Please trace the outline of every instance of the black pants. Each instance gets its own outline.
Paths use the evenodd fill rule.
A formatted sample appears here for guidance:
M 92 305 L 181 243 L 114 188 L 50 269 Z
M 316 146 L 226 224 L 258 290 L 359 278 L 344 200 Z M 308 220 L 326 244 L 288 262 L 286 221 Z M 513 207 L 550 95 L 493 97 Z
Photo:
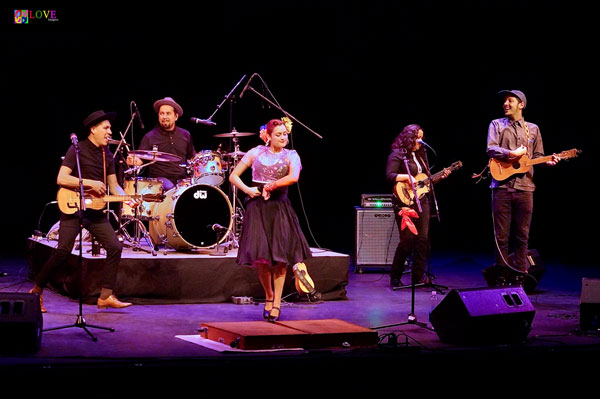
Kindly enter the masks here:
M 526 271 L 528 267 L 527 259 L 529 234 L 533 208 L 533 192 L 519 191 L 511 191 L 504 189 L 494 189 L 492 192 L 492 207 L 494 222 L 495 235 L 497 243 L 497 247 L 495 251 L 496 265 L 504 266 L 508 263 L 509 249 L 512 240 L 514 247 L 513 266 L 522 271 Z
M 122 245 L 118 240 L 112 226 L 108 221 L 102 212 L 94 211 L 87 211 L 83 219 L 83 225 L 97 240 L 102 245 L 106 251 L 106 260 L 104 265 L 103 274 L 102 288 L 113 289 L 115 285 L 122 249 Z M 58 244 L 55 252 L 42 267 L 35 279 L 35 284 L 43 289 L 50 280 L 55 269 L 59 266 L 65 263 L 70 255 L 79 232 L 79 217 L 76 215 L 61 215 Z
M 400 232 L 400 240 L 396 250 L 390 272 L 390 280 L 400 279 L 404 270 L 405 261 L 409 255 L 413 254 L 412 277 L 412 282 L 417 283 L 423 279 L 426 269 L 429 247 L 429 229 L 431 213 L 429 197 L 425 196 L 420 200 L 421 204 L 422 212 L 419 213 L 416 204 L 411 207 L 416 210 L 420 217 L 412 219 L 419 234 L 415 235 L 407 227 L 402 231 L 401 226 L 402 218 L 398 214 L 402 206 L 394 206 L 395 216 L 397 225 Z

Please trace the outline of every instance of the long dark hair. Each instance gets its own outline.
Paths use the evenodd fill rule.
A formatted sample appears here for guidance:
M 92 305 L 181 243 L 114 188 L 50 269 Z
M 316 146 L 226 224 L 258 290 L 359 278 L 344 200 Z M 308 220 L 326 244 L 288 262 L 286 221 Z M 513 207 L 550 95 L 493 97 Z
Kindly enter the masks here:
M 393 142 L 391 146 L 392 150 L 398 150 L 403 149 L 409 152 L 414 148 L 417 142 L 418 136 L 418 131 L 422 129 L 420 125 L 414 124 L 410 124 L 403 128 Z

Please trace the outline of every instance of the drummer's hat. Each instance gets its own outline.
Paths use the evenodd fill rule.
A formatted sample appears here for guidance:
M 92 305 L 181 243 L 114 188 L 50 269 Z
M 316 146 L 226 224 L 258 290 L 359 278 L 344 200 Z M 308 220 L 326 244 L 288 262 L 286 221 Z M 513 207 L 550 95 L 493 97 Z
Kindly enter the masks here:
M 183 114 L 183 110 L 181 106 L 177 103 L 170 97 L 166 97 L 164 98 L 159 100 L 154 103 L 154 109 L 157 114 L 159 110 L 162 105 L 168 105 L 172 106 L 180 118 Z

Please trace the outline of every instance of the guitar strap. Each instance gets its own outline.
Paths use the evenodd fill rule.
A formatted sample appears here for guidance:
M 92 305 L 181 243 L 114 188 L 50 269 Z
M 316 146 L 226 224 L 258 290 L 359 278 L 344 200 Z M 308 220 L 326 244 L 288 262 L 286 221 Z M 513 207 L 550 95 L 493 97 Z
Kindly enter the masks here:
M 107 183 L 106 168 L 106 156 L 105 147 L 102 147 L 103 163 L 103 182 L 105 185 L 105 187 L 107 187 Z

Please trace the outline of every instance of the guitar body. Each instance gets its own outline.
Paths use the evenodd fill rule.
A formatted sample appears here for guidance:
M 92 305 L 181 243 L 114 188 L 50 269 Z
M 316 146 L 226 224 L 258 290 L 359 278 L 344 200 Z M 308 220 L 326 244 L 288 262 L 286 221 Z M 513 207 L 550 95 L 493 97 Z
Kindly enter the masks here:
M 394 193 L 399 200 L 405 205 L 409 205 L 413 203 L 415 195 L 408 182 L 398 182 L 394 188 Z M 421 173 L 416 176 L 412 178 L 415 182 L 416 190 L 418 198 L 420 199 L 426 194 L 430 191 L 430 187 L 427 174 Z
M 62 187 L 58 190 L 57 199 L 58 206 L 61 212 L 68 215 L 76 213 L 79 209 L 80 205 L 80 192 Z M 103 210 L 107 203 L 100 197 L 95 197 L 90 194 L 85 194 L 85 198 L 84 198 L 86 209 Z
M 501 181 L 506 179 L 516 174 L 527 173 L 531 168 L 530 159 L 526 154 L 521 157 L 513 161 L 500 161 L 491 157 L 489 164 L 490 173 L 495 180 Z

